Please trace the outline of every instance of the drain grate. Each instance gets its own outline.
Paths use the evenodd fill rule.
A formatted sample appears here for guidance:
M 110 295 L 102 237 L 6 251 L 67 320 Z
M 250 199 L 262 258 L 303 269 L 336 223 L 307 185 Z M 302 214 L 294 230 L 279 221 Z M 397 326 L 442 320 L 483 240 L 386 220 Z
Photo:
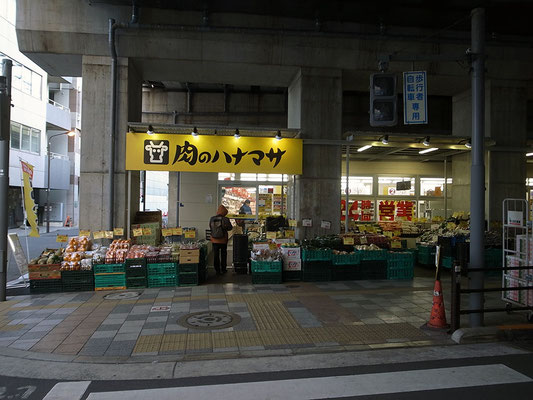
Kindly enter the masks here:
M 208 330 L 213 329 L 225 329 L 237 325 L 241 319 L 239 315 L 220 311 L 204 311 L 202 312 L 198 312 L 185 315 L 178 320 L 178 324 L 187 328 Z
M 131 291 L 129 292 L 125 292 L 109 294 L 105 296 L 104 295 L 104 299 L 109 300 L 124 300 L 135 299 L 139 297 L 142 293 L 142 292 L 135 291 Z

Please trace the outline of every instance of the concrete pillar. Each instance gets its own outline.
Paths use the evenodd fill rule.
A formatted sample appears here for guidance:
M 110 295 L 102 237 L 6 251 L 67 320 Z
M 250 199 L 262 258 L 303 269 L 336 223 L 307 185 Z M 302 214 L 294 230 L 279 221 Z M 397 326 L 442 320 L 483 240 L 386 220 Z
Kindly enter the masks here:
M 300 221 L 304 218 L 313 218 L 313 228 L 299 229 L 298 234 L 300 238 L 329 233 L 340 233 L 340 204 L 341 150 L 340 146 L 304 145 L 303 158 L 303 174 L 295 178 L 294 217 Z M 302 139 L 340 140 L 342 136 L 342 84 L 341 71 L 337 70 L 314 69 L 302 68 L 291 83 L 288 93 L 288 127 L 302 129 Z M 322 220 L 331 221 L 331 230 L 325 231 L 319 227 Z
M 488 169 L 489 185 L 488 220 L 492 223 L 502 221 L 502 203 L 505 198 L 514 198 L 525 199 L 526 162 L 525 151 L 527 136 L 526 128 L 527 122 L 527 87 L 523 82 L 515 81 L 500 81 L 492 80 L 487 85 L 486 91 L 489 98 L 489 107 L 487 113 L 489 119 L 488 132 L 490 138 L 496 142 L 495 147 L 503 147 L 508 150 L 493 150 L 489 148 Z
M 178 206 L 179 208 L 178 199 L 178 176 L 179 172 L 171 171 L 169 173 L 168 196 L 168 227 L 174 227 L 178 226 Z
M 107 224 L 109 194 L 107 192 L 108 168 L 108 160 L 110 93 L 110 57 L 83 56 L 82 76 L 84 81 L 82 92 L 82 126 L 80 180 L 80 216 L 79 225 L 80 229 L 100 230 L 105 228 Z M 126 228 L 127 220 L 127 174 L 125 170 L 125 159 L 127 123 L 141 121 L 142 81 L 131 60 L 120 58 L 118 65 L 119 73 L 117 101 L 117 124 L 115 176 L 115 226 Z M 131 221 L 139 207 L 139 172 L 132 170 L 131 211 Z

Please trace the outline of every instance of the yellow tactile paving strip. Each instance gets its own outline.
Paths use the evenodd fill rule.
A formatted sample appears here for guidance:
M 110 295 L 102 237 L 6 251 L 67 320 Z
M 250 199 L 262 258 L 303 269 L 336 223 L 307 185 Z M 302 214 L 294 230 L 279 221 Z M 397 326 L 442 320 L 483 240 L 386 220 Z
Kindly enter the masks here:
M 213 348 L 231 348 L 238 347 L 236 336 L 234 332 L 214 332 L 210 335 L 212 335 L 212 342 Z
M 168 335 L 164 335 L 161 344 L 160 352 L 180 351 L 184 351 L 186 349 L 187 339 L 187 334 L 170 334 Z
M 211 333 L 195 333 L 187 335 L 187 350 L 198 350 L 211 349 L 212 347 Z
M 136 345 L 132 353 L 146 353 L 159 352 L 160 350 L 163 335 L 152 335 L 148 336 L 140 336 L 137 341 Z
M 236 331 L 235 333 L 239 347 L 242 348 L 261 346 L 263 345 L 261 337 L 258 331 Z
M 256 325 L 259 330 L 271 330 L 278 329 L 299 328 L 298 324 L 286 308 L 279 302 L 270 301 L 261 303 L 251 302 L 248 303 L 248 308 Z

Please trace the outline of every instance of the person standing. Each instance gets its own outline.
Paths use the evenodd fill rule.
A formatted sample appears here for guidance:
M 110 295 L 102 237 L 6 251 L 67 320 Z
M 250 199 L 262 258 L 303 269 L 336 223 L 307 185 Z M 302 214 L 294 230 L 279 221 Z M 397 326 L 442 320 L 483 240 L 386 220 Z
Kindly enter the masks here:
M 228 232 L 233 229 L 233 227 L 230 221 L 226 216 L 228 214 L 228 210 L 223 205 L 219 205 L 216 216 L 211 217 L 209 224 L 211 232 L 211 241 L 213 246 L 214 256 L 214 267 L 217 275 L 219 275 L 227 272 L 227 254 Z
M 250 203 L 251 203 L 249 199 L 246 199 L 242 205 L 239 211 L 239 214 L 244 215 L 251 215 L 252 213 L 251 206 L 250 208 Z

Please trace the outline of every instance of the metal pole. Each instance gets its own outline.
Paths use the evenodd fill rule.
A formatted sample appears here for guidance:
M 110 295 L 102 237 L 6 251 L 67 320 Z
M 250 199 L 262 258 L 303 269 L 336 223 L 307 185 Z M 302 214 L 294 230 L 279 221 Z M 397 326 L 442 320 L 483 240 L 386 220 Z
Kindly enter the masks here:
M 471 187 L 470 213 L 471 217 L 470 226 L 470 253 L 469 276 L 471 289 L 482 289 L 484 285 L 484 275 L 482 271 L 474 271 L 484 267 L 484 239 L 485 205 L 485 180 L 484 147 L 485 87 L 484 73 L 485 21 L 485 9 L 476 7 L 471 14 L 472 84 L 472 146 Z M 469 309 L 483 309 L 483 293 L 472 293 L 469 297 Z M 483 314 L 470 314 L 470 327 L 478 327 L 483 325 Z
M 287 213 L 284 214 L 284 178 L 284 174 L 282 174 L 282 178 L 281 193 L 281 213 L 280 211 L 281 216 L 285 215 L 286 217 Z M 256 203 L 257 205 L 257 202 Z
M 109 163 L 108 194 L 109 198 L 108 203 L 108 230 L 113 230 L 114 224 L 114 196 L 115 192 L 114 183 L 115 157 L 116 116 L 117 110 L 116 104 L 117 82 L 117 56 L 115 44 L 115 35 L 116 27 L 114 19 L 109 19 L 109 26 L 108 39 L 111 56 L 111 85 L 110 108 L 110 124 L 109 147 Z
M 350 145 L 347 145 L 346 148 L 346 177 L 345 196 L 345 200 L 346 204 L 345 209 L 345 234 L 347 234 L 349 230 L 349 177 L 350 149 Z
M 448 201 L 447 197 L 448 193 L 447 180 L 448 176 L 447 171 L 447 157 L 445 157 L 444 160 L 444 217 L 445 221 L 447 218 L 447 213 Z
M 47 141 L 47 180 L 46 201 L 45 207 L 46 209 L 46 233 L 50 233 L 50 208 L 49 204 L 50 184 L 50 160 L 51 156 L 50 151 L 50 142 L 51 136 Z
M 12 61 L 4 59 L 2 63 L 2 74 L 0 77 L 0 301 L 6 301 L 7 268 L 8 260 L 8 243 L 7 239 L 8 233 L 8 202 L 9 180 L 9 151 L 10 129 L 11 88 L 11 79 Z

